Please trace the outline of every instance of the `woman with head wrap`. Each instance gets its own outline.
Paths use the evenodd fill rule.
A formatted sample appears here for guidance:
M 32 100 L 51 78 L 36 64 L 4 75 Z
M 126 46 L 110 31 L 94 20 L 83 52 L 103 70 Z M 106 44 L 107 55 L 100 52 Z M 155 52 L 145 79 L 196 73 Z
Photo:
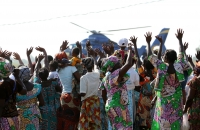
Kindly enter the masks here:
M 29 83 L 30 77 L 30 71 L 28 67 L 24 66 L 20 66 L 19 69 L 19 77 L 23 82 L 26 87 L 27 91 L 27 94 L 25 95 L 17 94 L 17 99 L 16 97 L 18 112 L 21 120 L 20 129 L 23 130 L 30 129 L 39 130 L 39 122 L 41 118 L 40 110 L 39 110 L 38 106 L 37 101 L 39 101 L 39 107 L 45 106 L 44 105 L 44 100 L 41 93 L 41 84 L 34 84 L 30 82 Z
M 41 94 L 44 100 L 44 104 L 43 106 L 39 106 L 40 112 L 41 113 L 40 128 L 38 129 L 47 130 L 53 130 L 57 129 L 57 111 L 60 106 L 60 103 L 57 97 L 57 92 L 60 92 L 60 87 L 56 81 L 49 80 L 48 78 L 49 74 L 49 70 L 47 69 L 48 63 L 43 68 L 39 69 L 39 65 L 42 60 L 44 57 L 47 58 L 43 55 L 39 55 L 38 57 L 38 61 L 35 68 L 34 77 L 34 83 L 42 85 L 41 86 Z M 47 59 L 43 59 L 45 60 Z
M 1 77 L 0 86 L 0 129 L 3 130 L 11 130 L 9 129 L 17 130 L 21 130 L 20 125 L 21 119 L 20 121 L 20 116 L 18 116 L 18 112 L 16 106 L 16 94 L 19 93 L 23 95 L 27 94 L 26 93 L 26 88 L 21 80 L 18 75 L 19 75 L 19 70 L 15 69 L 13 74 L 16 81 L 10 79 L 9 76 L 13 70 L 12 65 L 6 62 L 4 58 L 0 57 L 0 79 Z
M 86 130 L 88 129 L 99 130 L 101 129 L 100 112 L 100 103 L 98 95 L 98 90 L 100 82 L 100 73 L 97 71 L 93 71 L 94 67 L 94 59 L 90 57 L 83 59 L 82 62 L 87 69 L 87 73 L 80 78 L 80 91 L 82 104 L 81 109 L 79 123 L 79 130 Z M 95 67 L 96 69 L 96 64 Z
M 158 56 L 158 60 L 155 60 L 154 63 L 157 64 L 158 72 L 156 79 L 154 88 L 155 92 L 155 94 L 157 98 L 155 106 L 155 111 L 151 129 L 156 130 L 172 129 L 177 130 L 181 130 L 182 124 L 183 108 L 182 93 L 181 82 L 185 80 L 184 77 L 183 71 L 190 70 L 190 67 L 184 59 L 184 53 L 183 55 L 184 50 L 182 42 L 183 32 L 180 28 L 176 33 L 177 38 L 179 41 L 179 51 L 180 53 L 178 58 L 175 50 L 166 50 L 164 57 L 163 56 L 164 61 L 161 61 L 161 56 Z M 162 38 L 158 37 L 156 38 L 161 42 L 160 47 L 161 49 L 163 45 L 163 43 Z M 155 100 L 151 101 L 155 103 Z
M 194 69 L 194 76 L 192 80 L 188 83 L 189 89 L 188 96 L 186 101 L 186 105 L 185 105 L 183 113 L 188 113 L 189 117 L 190 130 L 192 130 L 199 129 L 200 127 L 200 118 L 199 114 L 200 108 L 200 52 L 197 52 L 196 58 L 199 60 L 196 62 L 196 65 Z
M 132 130 L 132 123 L 129 110 L 128 109 L 128 100 L 126 83 L 125 83 L 129 77 L 126 73 L 130 68 L 132 65 L 132 56 L 131 58 L 132 53 L 132 49 L 131 45 L 129 45 L 128 50 L 128 57 L 125 65 L 123 67 L 120 63 L 119 59 L 115 56 L 111 56 L 106 59 L 102 62 L 102 68 L 101 68 L 104 73 L 109 72 L 111 72 L 104 77 L 100 86 L 100 89 L 107 92 L 107 97 L 107 101 L 103 101 L 106 102 L 106 106 L 105 106 L 109 119 L 111 123 L 112 129 L 121 129 Z M 106 95 L 102 95 L 105 97 Z
M 74 98 L 74 94 L 73 89 L 74 89 L 73 82 L 73 75 L 77 82 L 81 81 L 80 80 L 80 75 L 75 66 L 71 66 L 70 62 L 65 58 L 61 59 L 63 57 L 61 56 L 56 57 L 55 59 L 57 60 L 59 68 L 58 70 L 58 74 L 63 88 L 62 91 L 60 99 L 61 107 L 61 108 L 57 115 L 58 117 L 58 130 L 66 130 L 70 127 L 72 129 L 76 129 L 78 125 L 80 114 L 80 98 Z

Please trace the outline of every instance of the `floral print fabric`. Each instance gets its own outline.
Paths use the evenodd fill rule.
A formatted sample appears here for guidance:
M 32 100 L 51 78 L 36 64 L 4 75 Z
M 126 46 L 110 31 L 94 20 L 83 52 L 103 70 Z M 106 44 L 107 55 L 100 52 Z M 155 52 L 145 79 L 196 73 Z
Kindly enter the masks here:
M 183 58 L 179 58 L 175 64 L 174 62 L 174 67 L 176 71 L 177 72 L 173 75 L 169 75 L 167 72 L 168 66 L 160 60 L 153 61 L 157 64 L 158 72 L 155 83 L 155 88 L 157 99 L 156 103 L 154 116 L 151 129 L 156 130 L 180 130 L 181 128 L 183 111 L 182 113 L 182 90 L 180 84 L 180 82 L 184 81 L 183 69 L 184 70 L 188 70 L 190 69 Z
M 200 77 L 195 77 L 189 82 L 189 86 L 191 90 L 192 89 L 196 91 L 195 96 L 193 100 L 192 106 L 190 108 L 188 112 L 189 121 L 190 125 L 190 130 L 196 130 L 200 128 L 200 114 L 199 116 L 200 108 Z
M 117 81 L 119 74 L 119 70 L 121 69 L 118 69 L 104 77 L 100 86 L 100 89 L 106 89 L 108 99 L 105 107 L 110 121 L 111 123 L 112 129 L 116 130 L 123 129 L 128 130 L 132 130 L 132 122 L 130 117 L 130 113 L 128 109 L 128 97 L 127 88 L 125 83 L 129 77 L 126 73 L 126 75 L 124 75 L 123 81 L 119 83 Z
M 40 94 L 41 90 L 41 85 L 39 84 L 34 84 L 34 88 L 30 91 L 28 91 L 26 95 L 19 95 L 18 93 L 16 100 L 17 98 L 17 104 L 18 112 L 20 116 L 21 121 L 20 128 L 21 130 L 25 130 L 29 129 L 34 130 L 39 130 L 39 121 L 41 118 L 40 110 L 39 109 L 37 103 L 37 96 Z
M 0 130 L 21 130 L 20 126 L 21 120 L 20 122 L 20 117 L 18 116 L 14 117 L 7 117 L 7 118 L 5 117 L 1 117 L 0 120 Z
M 100 130 L 101 128 L 100 111 L 100 104 L 99 97 L 97 96 L 92 96 L 90 97 L 86 98 L 88 99 L 83 100 L 81 108 L 79 123 L 79 130 Z

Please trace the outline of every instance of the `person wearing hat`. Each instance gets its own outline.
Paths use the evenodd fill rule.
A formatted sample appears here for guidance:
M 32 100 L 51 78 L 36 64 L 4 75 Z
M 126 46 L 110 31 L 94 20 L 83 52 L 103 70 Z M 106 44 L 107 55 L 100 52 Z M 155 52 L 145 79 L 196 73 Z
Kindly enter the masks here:
M 125 54 L 127 54 L 126 48 L 128 45 L 128 39 L 124 38 L 123 38 L 119 40 L 118 44 L 120 48 L 121 49 L 116 50 L 113 55 L 118 57 L 118 60 L 119 58 L 122 64 Z

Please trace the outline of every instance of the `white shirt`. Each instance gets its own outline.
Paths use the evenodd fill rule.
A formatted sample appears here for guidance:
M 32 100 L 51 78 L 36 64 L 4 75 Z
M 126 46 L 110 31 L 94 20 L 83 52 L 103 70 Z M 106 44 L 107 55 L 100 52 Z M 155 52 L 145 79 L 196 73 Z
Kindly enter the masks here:
M 82 101 L 89 97 L 94 95 L 98 96 L 99 91 L 98 90 L 100 83 L 100 73 L 96 72 L 88 72 L 80 78 L 80 93 L 84 93 L 87 94 L 83 97 L 81 97 L 81 101 Z
M 67 67 L 60 69 L 60 71 L 58 73 L 61 83 L 63 87 L 62 93 L 71 93 L 72 91 L 72 84 L 73 72 L 74 74 L 77 70 L 75 66 L 67 66 Z
M 127 89 L 130 90 L 134 90 L 135 88 L 135 86 L 140 86 L 139 81 L 139 75 L 138 74 L 132 66 L 128 71 L 127 74 L 131 77 L 126 81 Z
M 49 72 L 48 80 L 49 79 L 54 79 L 59 78 L 58 73 L 59 72 L 54 71 L 53 72 Z

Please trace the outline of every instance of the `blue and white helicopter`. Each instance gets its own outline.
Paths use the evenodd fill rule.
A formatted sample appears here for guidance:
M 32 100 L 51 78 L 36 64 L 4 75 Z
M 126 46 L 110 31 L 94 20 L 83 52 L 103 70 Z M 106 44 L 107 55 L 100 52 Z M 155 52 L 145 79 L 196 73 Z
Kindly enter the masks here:
M 92 47 L 93 48 L 97 48 L 102 49 L 102 44 L 105 43 L 109 43 L 109 41 L 112 41 L 106 36 L 104 35 L 108 35 L 110 34 L 105 34 L 100 32 L 108 32 L 121 31 L 135 29 L 146 28 L 151 26 L 136 27 L 134 28 L 119 29 L 113 30 L 101 31 L 89 30 L 81 26 L 71 22 L 73 24 L 83 29 L 87 30 L 87 33 L 91 33 L 88 38 L 83 39 L 81 42 L 83 48 L 82 49 L 82 53 L 85 55 L 87 55 L 86 46 L 86 42 L 89 40 Z M 159 34 L 158 35 L 162 37 L 164 44 L 168 35 L 169 29 L 170 28 L 163 28 Z M 146 55 L 146 44 L 145 44 L 140 47 L 142 48 L 138 48 L 138 50 L 139 56 L 144 58 Z M 65 50 L 65 52 L 69 55 L 71 55 L 71 50 L 77 46 L 75 45 L 77 44 L 73 43 L 71 44 L 70 44 L 68 49 Z M 153 50 L 158 47 L 159 47 L 160 43 L 156 38 L 155 41 L 151 45 L 151 49 Z M 119 47 L 118 44 L 115 42 L 113 42 L 115 50 L 120 48 Z M 163 53 L 166 50 L 165 43 L 163 47 Z

